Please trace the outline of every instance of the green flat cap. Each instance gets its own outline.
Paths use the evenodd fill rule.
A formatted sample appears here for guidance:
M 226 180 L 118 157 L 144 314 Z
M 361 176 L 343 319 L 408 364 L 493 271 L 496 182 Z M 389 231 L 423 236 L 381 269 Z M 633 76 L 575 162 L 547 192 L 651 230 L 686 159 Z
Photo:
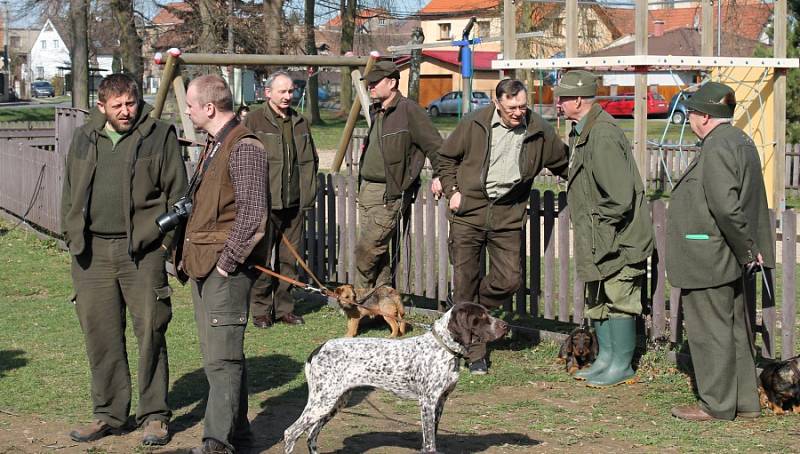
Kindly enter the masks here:
M 689 99 L 684 101 L 684 105 L 690 110 L 694 110 L 719 118 L 732 118 L 736 105 L 735 93 L 733 89 L 724 84 L 716 82 L 705 82 Z
M 591 97 L 596 96 L 597 90 L 597 84 L 598 76 L 591 72 L 583 70 L 572 70 L 563 74 L 558 85 L 553 92 L 555 96 L 562 97 L 572 96 Z
M 399 78 L 399 71 L 395 63 L 387 60 L 383 60 L 376 63 L 373 67 L 370 72 L 361 78 L 369 83 L 375 83 L 386 77 Z

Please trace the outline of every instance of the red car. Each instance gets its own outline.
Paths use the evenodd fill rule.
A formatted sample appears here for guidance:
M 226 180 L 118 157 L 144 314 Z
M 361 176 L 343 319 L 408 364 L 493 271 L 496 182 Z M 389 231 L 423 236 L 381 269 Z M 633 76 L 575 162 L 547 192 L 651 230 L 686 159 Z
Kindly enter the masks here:
M 603 99 L 597 101 L 604 110 L 613 116 L 633 116 L 634 112 L 634 93 L 625 93 L 620 95 Z M 658 93 L 648 92 L 647 105 L 647 112 L 648 116 L 664 116 L 668 114 L 669 109 L 668 102 Z

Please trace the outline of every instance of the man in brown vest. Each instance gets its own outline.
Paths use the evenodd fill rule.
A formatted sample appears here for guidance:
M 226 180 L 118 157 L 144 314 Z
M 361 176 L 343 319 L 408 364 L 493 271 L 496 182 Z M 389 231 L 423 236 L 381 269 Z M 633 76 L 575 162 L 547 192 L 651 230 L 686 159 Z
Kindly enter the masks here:
M 235 118 L 230 90 L 224 80 L 213 74 L 194 79 L 188 87 L 186 112 L 195 126 L 207 132 L 208 139 L 190 186 L 192 211 L 187 222 L 182 258 L 179 268 L 192 279 L 192 294 L 205 373 L 210 387 L 205 416 L 203 442 L 193 453 L 233 453 L 237 445 L 246 444 L 252 436 L 247 417 L 247 380 L 243 344 L 248 315 L 250 291 L 256 276 L 248 265 L 264 263 L 267 247 L 265 233 L 269 197 L 267 166 L 264 150 L 257 138 Z

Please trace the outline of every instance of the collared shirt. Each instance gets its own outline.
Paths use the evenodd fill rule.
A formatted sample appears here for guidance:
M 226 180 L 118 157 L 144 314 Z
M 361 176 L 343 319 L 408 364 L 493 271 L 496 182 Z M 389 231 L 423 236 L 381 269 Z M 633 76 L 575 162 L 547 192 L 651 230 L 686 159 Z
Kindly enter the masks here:
M 521 179 L 519 164 L 519 158 L 527 127 L 524 122 L 517 127 L 511 128 L 504 125 L 497 110 L 495 110 L 492 118 L 491 141 L 491 146 L 489 160 L 489 167 L 486 179 L 486 191 L 490 199 L 497 199 L 509 191 L 511 187 Z
M 569 134 L 569 167 L 571 168 L 573 164 L 574 160 L 575 152 L 575 146 L 579 137 L 580 136 L 588 121 L 588 115 L 586 115 L 577 122 L 571 122 L 571 130 Z
M 217 264 L 222 269 L 228 272 L 233 272 L 239 263 L 243 263 L 248 258 L 244 253 L 250 249 L 252 240 L 260 225 L 263 215 L 267 209 L 267 200 L 265 188 L 267 187 L 267 168 L 265 154 L 263 148 L 258 145 L 244 141 L 236 144 L 231 152 L 228 167 L 233 188 L 236 207 L 236 216 L 231 230 Z M 219 134 L 223 139 L 225 134 Z

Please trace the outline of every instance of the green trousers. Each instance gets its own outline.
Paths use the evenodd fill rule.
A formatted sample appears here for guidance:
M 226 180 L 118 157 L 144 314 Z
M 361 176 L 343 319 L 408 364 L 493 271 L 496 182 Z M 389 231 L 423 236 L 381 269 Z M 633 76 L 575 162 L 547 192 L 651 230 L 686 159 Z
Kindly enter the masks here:
M 699 403 L 706 412 L 719 419 L 733 420 L 738 412 L 759 412 L 760 408 L 753 348 L 749 338 L 742 282 L 738 280 L 716 288 L 681 290 L 681 297 L 689 345 L 699 396 Z
M 488 308 L 500 307 L 511 298 L 520 286 L 520 230 L 491 231 L 483 230 L 460 223 L 451 222 L 448 243 L 450 261 L 453 266 L 453 299 L 454 303 L 465 302 L 476 302 Z M 486 356 L 486 342 L 476 342 L 469 346 L 467 357 L 468 362 L 478 361 Z M 485 247 L 489 257 L 489 269 L 487 274 L 481 277 L 481 253 Z
M 385 204 L 383 200 L 386 188 L 386 184 L 362 181 L 358 195 L 359 217 L 359 229 L 355 252 L 356 264 L 355 288 L 373 288 L 377 286 L 392 284 L 392 266 L 389 248 L 391 240 L 396 234 L 404 203 L 399 199 Z
M 164 253 L 160 248 L 147 253 L 135 261 L 128 256 L 128 242 L 127 238 L 111 239 L 92 237 L 87 240 L 87 251 L 72 259 L 71 271 L 76 297 L 76 312 L 83 332 L 91 373 L 91 391 L 94 417 L 116 428 L 124 425 L 130 412 L 132 391 L 125 336 L 126 322 L 126 309 L 130 314 L 138 346 L 138 407 L 136 413 L 136 423 L 140 426 L 152 418 L 168 422 L 171 416 L 167 401 L 169 373 L 165 334 L 172 315 L 170 291 L 164 266 Z
M 587 303 L 586 316 L 593 320 L 604 320 L 609 318 L 639 316 L 642 312 L 641 300 L 643 287 L 645 282 L 646 261 L 638 264 L 623 267 L 620 271 L 604 280 L 588 282 L 586 286 L 587 292 Z
M 215 268 L 206 279 L 192 282 L 192 294 L 204 369 L 209 385 L 209 392 L 204 420 L 204 439 L 211 438 L 226 444 L 232 450 L 237 441 L 251 437 L 247 413 L 248 405 L 247 376 L 243 343 L 248 317 L 249 297 L 255 277 L 254 273 L 237 270 L 224 278 Z
M 296 280 L 299 274 L 297 262 L 287 246 L 283 242 L 281 235 L 285 235 L 296 252 L 299 253 L 302 239 L 304 213 L 297 207 L 281 210 L 273 210 L 273 216 L 271 220 L 276 220 L 278 225 L 272 222 L 268 224 L 273 230 L 272 236 L 274 245 L 269 257 L 275 256 L 276 259 L 272 268 L 275 272 Z M 276 320 L 294 311 L 294 299 L 290 291 L 293 287 L 285 281 L 260 272 L 253 286 L 251 293 L 251 308 L 252 316 L 269 316 L 272 320 Z M 271 262 L 268 257 L 267 263 Z

